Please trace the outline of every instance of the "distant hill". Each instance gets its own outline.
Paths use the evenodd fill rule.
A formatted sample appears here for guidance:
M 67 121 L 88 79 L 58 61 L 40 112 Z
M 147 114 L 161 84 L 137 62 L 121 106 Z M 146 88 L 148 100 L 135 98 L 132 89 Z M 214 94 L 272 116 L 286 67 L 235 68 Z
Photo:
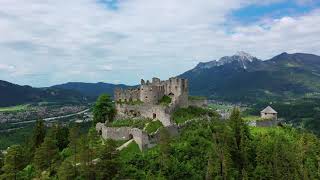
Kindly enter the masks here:
M 71 82 L 63 84 L 52 86 L 52 87 L 61 89 L 72 90 L 77 91 L 87 96 L 94 97 L 96 97 L 100 95 L 101 94 L 105 93 L 110 95 L 113 96 L 114 89 L 118 87 L 119 88 L 126 88 L 131 87 L 123 84 L 113 84 L 98 82 L 100 83 L 92 83 L 74 82 Z
M 55 88 L 34 88 L 30 86 L 22 86 L 8 82 L 0 80 L 0 105 L 1 107 L 8 106 L 12 106 L 20 104 L 29 103 L 41 102 L 45 101 L 50 102 L 85 102 L 88 100 L 87 97 L 78 92 L 71 90 L 66 90 Z
M 283 53 L 272 58 L 264 61 L 250 55 L 247 53 L 241 52 L 231 56 L 226 56 L 217 61 L 212 61 L 203 63 L 199 63 L 196 67 L 178 76 L 189 79 L 190 87 L 190 94 L 195 95 L 204 95 L 216 99 L 231 101 L 243 101 L 254 102 L 258 100 L 268 100 L 299 97 L 308 93 L 320 92 L 320 56 L 309 54 L 299 53 L 293 54 Z

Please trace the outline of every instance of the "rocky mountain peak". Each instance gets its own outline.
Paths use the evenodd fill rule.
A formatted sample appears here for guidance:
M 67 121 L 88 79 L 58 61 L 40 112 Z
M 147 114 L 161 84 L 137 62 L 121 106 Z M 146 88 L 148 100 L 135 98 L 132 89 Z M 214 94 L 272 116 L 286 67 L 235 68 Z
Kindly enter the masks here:
M 255 57 L 246 52 L 242 51 L 238 51 L 234 56 L 236 56 L 243 60 L 247 60 L 251 62 L 252 61 L 257 58 L 255 58 Z
M 213 67 L 216 67 L 225 65 L 233 62 L 236 61 L 239 63 L 242 68 L 247 69 L 247 65 L 252 62 L 259 59 L 243 51 L 240 51 L 235 54 L 236 55 L 229 56 L 225 56 L 219 59 L 220 60 L 215 60 L 207 62 L 200 62 L 194 69 L 194 70 L 205 69 L 209 69 Z

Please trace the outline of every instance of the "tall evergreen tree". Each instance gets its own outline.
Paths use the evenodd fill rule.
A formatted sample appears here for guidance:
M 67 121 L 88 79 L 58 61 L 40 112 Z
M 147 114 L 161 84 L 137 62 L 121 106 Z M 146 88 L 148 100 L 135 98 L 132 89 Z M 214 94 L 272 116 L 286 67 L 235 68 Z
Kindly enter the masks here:
M 100 122 L 102 123 L 109 122 L 113 121 L 114 118 L 116 113 L 115 108 L 109 95 L 105 94 L 102 94 L 98 99 L 94 106 L 93 111 L 93 116 L 94 114 L 93 120 L 94 124 Z
M 244 178 L 243 172 L 245 172 L 245 176 L 249 176 L 248 175 L 249 172 L 253 171 L 252 167 L 250 162 L 253 162 L 253 154 L 251 146 L 251 137 L 248 126 L 243 120 L 241 117 L 240 111 L 238 108 L 234 108 L 229 119 L 229 124 L 231 128 L 231 131 L 233 139 L 231 146 L 231 157 L 238 172 L 239 176 L 240 179 Z
M 95 151 L 96 152 L 97 152 L 99 147 L 100 147 L 101 143 L 102 143 L 100 137 L 97 132 L 95 128 L 90 128 L 88 132 L 88 141 L 89 147 Z
M 71 180 L 76 179 L 76 174 L 78 173 L 74 173 L 74 167 L 73 163 L 68 160 L 64 160 L 58 169 L 58 178 L 61 180 Z
M 45 125 L 43 120 L 37 120 L 33 129 L 32 137 L 32 141 L 30 142 L 32 143 L 31 152 L 34 152 L 36 148 L 40 147 L 40 146 L 43 142 L 46 134 L 46 130 Z
M 59 123 L 54 126 L 54 131 L 56 139 L 56 142 L 59 149 L 59 151 L 61 151 L 68 146 L 69 142 L 68 136 L 69 134 L 69 129 L 67 127 L 63 126 L 62 127 Z
M 0 175 L 3 173 L 2 168 L 4 164 L 4 155 L 0 150 Z
M 93 161 L 93 156 L 94 152 L 89 143 L 88 144 L 89 140 L 87 136 L 83 135 L 80 139 L 79 148 L 79 159 L 81 172 L 81 176 L 85 179 L 92 179 L 95 177 L 95 173 L 94 169 L 95 167 Z
M 56 163 L 59 157 L 58 150 L 58 148 L 56 144 L 56 140 L 55 133 L 52 131 L 50 131 L 46 136 L 43 143 L 42 143 L 40 147 L 36 150 L 34 158 L 34 162 L 36 169 L 40 172 L 42 172 L 44 170 L 49 169 L 49 173 L 52 169 L 52 166 Z
M 297 142 L 298 151 L 299 153 L 300 169 L 301 179 L 320 179 L 320 165 L 318 157 L 320 157 L 320 140 L 315 135 L 308 133 L 303 133 L 300 138 Z
M 161 128 L 160 131 L 159 147 L 160 151 L 160 174 L 167 172 L 168 170 L 169 164 L 168 166 L 170 159 L 170 149 L 171 151 L 170 144 L 170 135 L 167 129 L 163 128 Z
M 225 179 L 223 180 L 229 179 L 234 176 L 233 175 L 232 162 L 231 157 L 230 150 L 229 146 L 231 138 L 230 131 L 226 124 L 220 122 L 215 121 L 211 124 L 212 138 L 212 148 L 209 155 L 208 166 L 206 177 L 207 180 L 214 179 Z
M 118 176 L 118 174 L 121 168 L 121 164 L 118 158 L 119 158 L 119 154 L 117 150 L 116 149 L 116 145 L 114 141 L 112 140 L 107 140 L 107 141 L 102 150 L 99 157 L 99 161 L 98 161 L 96 170 L 97 178 L 98 179 L 103 179 L 108 180 L 113 179 Z
M 78 172 L 76 164 L 78 163 L 77 154 L 79 151 L 79 143 L 80 129 L 78 125 L 76 124 L 75 124 L 70 128 L 69 133 L 69 145 L 68 145 L 72 152 L 73 158 L 73 163 L 74 171 L 75 175 L 73 176 L 77 176 L 77 172 Z
M 18 145 L 14 145 L 9 148 L 5 157 L 4 165 L 2 169 L 4 172 L 0 177 L 0 179 L 9 179 L 7 180 L 13 179 L 17 179 L 18 172 L 24 168 L 27 164 L 26 160 L 26 156 L 25 152 L 22 147 L 23 146 Z

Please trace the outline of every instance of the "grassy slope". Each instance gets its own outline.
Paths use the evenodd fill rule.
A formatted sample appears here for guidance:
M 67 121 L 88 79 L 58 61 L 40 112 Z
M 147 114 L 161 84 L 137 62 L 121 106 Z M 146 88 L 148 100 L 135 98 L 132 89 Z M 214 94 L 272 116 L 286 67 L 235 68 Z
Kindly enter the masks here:
M 10 112 L 19 111 L 26 110 L 29 106 L 29 104 L 23 104 L 25 105 L 21 105 L 6 107 L 0 107 L 0 112 Z

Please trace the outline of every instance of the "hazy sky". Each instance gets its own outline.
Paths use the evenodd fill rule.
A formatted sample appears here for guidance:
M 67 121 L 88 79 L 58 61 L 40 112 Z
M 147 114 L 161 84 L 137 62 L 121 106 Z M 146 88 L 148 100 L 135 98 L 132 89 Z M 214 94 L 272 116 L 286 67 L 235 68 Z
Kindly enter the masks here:
M 238 51 L 246 51 L 259 58 L 266 59 L 285 51 L 290 53 L 299 52 L 313 53 L 320 55 L 320 0 L 0 0 L 0 79 L 20 84 L 27 84 L 35 86 L 46 86 L 71 81 L 94 82 L 100 81 L 114 83 L 137 84 L 141 78 L 150 79 L 154 76 L 164 79 L 181 73 L 195 66 L 198 62 L 212 60 L 227 55 L 231 55 Z

